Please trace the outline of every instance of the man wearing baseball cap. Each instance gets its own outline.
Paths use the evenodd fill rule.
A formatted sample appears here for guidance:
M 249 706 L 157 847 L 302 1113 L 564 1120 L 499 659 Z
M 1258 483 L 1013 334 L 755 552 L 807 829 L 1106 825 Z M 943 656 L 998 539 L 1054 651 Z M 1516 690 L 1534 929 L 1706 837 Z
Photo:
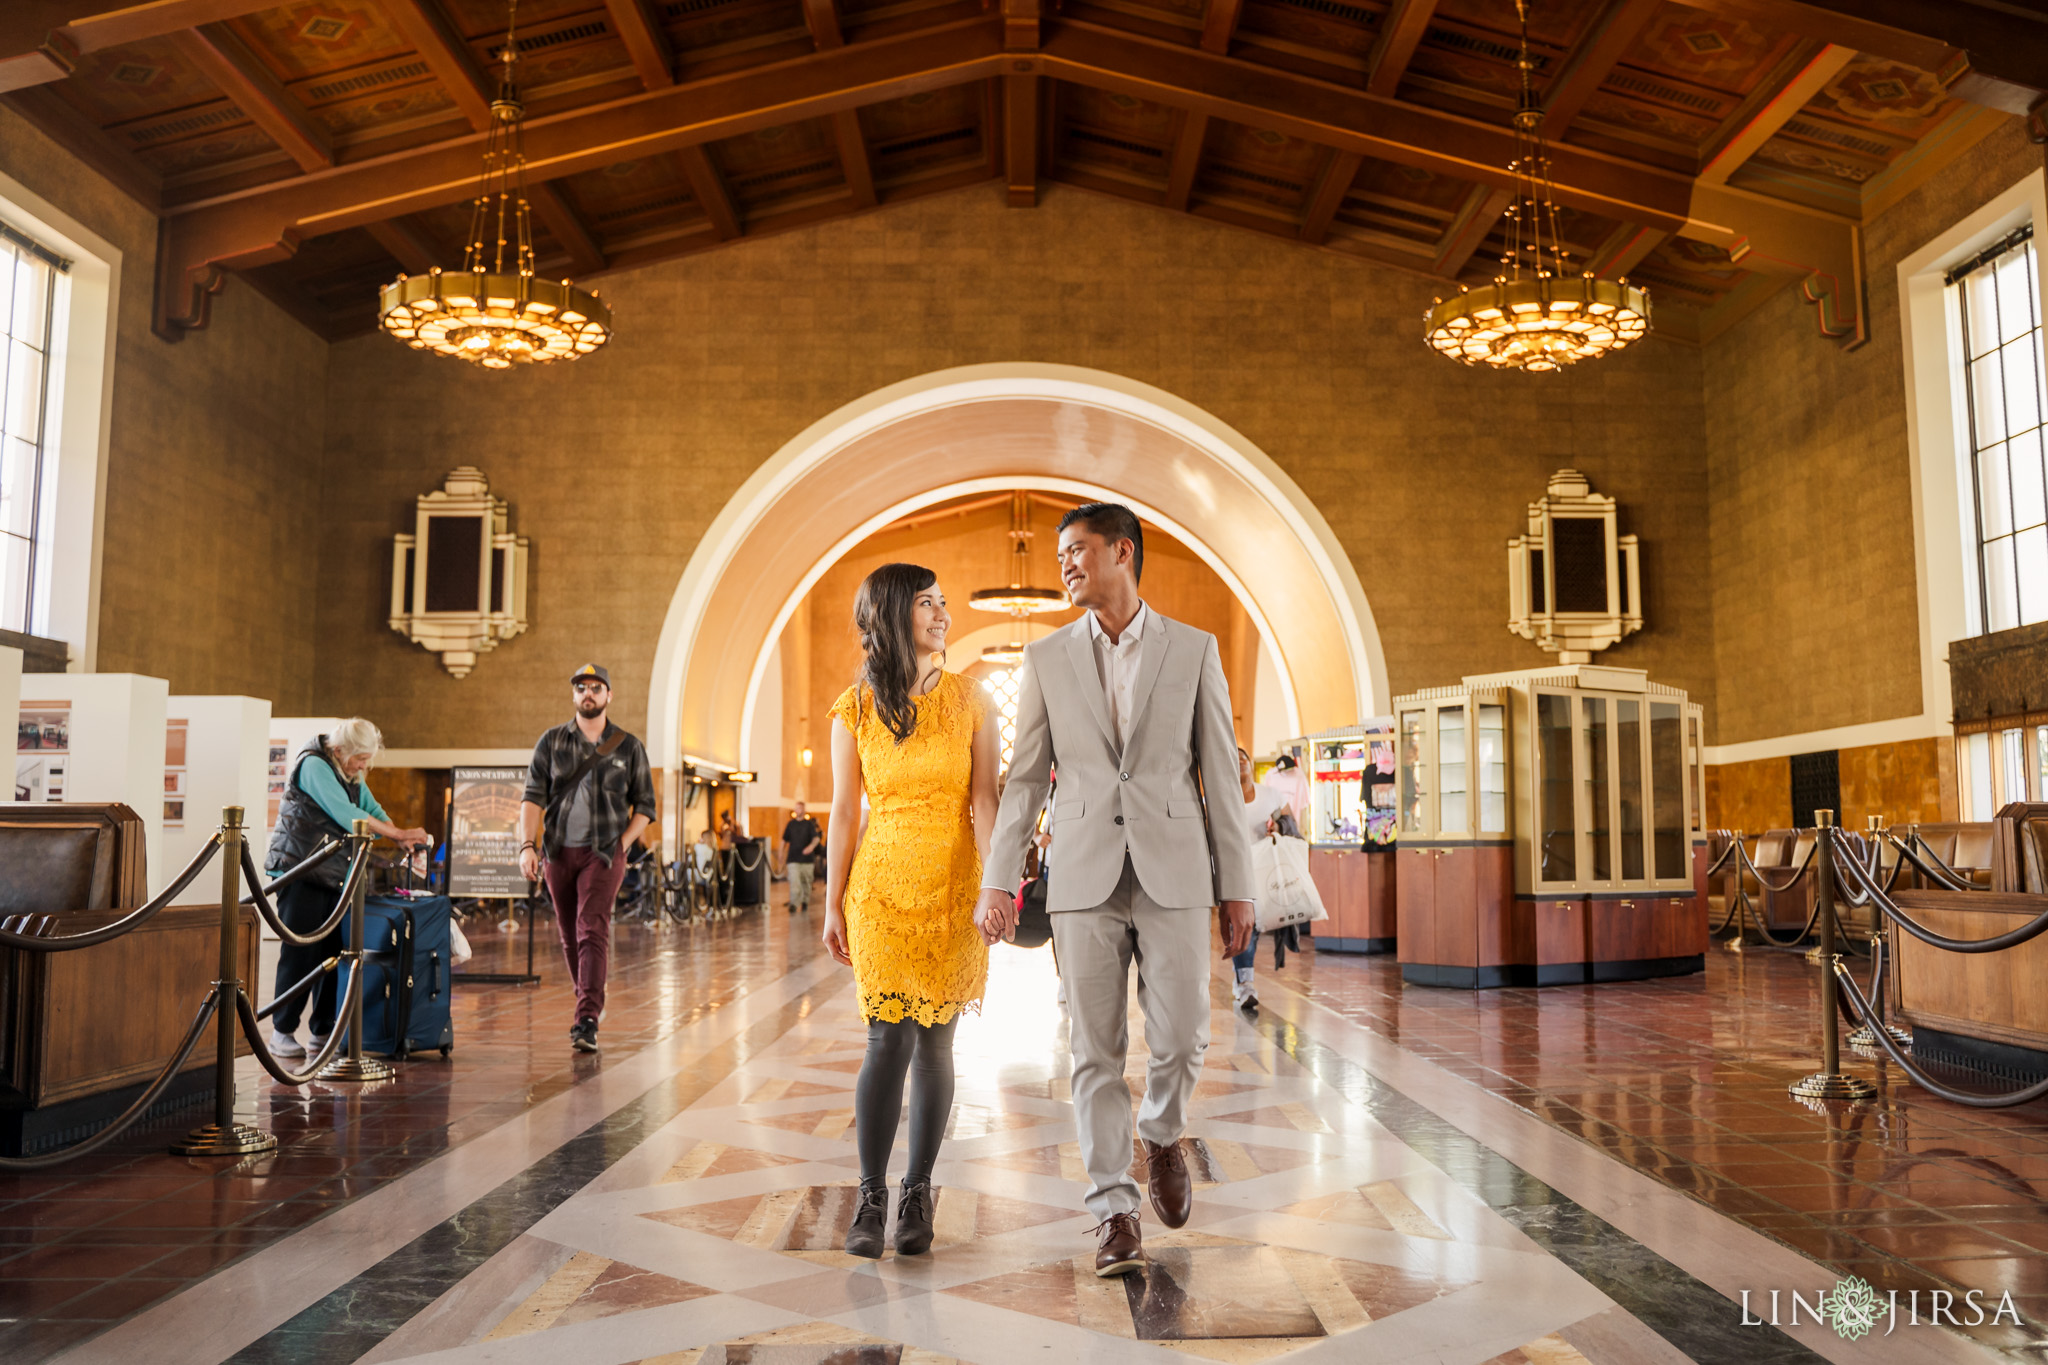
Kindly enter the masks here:
M 650 762 L 641 740 L 607 721 L 611 693 L 608 670 L 589 662 L 571 674 L 573 720 L 546 731 L 534 749 L 520 814 L 522 874 L 530 881 L 544 877 L 555 911 L 567 967 L 576 992 L 575 1019 L 569 1034 L 574 1049 L 597 1052 L 597 1027 L 604 1011 L 612 908 L 627 867 L 626 852 L 657 815 Z

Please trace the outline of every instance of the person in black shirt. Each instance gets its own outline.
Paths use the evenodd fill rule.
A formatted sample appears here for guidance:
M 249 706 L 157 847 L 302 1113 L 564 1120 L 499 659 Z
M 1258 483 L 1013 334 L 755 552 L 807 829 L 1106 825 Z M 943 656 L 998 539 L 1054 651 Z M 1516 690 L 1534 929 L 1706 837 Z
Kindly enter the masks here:
M 822 847 L 821 833 L 816 822 L 808 817 L 805 804 L 799 800 L 794 806 L 792 817 L 787 823 L 782 838 L 788 882 L 789 911 L 793 914 L 801 910 L 807 911 L 815 873 L 815 860 Z

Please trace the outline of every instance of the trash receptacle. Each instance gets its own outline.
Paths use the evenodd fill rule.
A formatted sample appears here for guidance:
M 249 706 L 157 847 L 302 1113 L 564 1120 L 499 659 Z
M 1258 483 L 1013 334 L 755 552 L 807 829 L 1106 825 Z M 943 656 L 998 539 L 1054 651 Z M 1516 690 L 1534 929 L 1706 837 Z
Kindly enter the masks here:
M 769 874 L 767 840 L 756 837 L 743 837 L 735 840 L 733 854 L 733 875 L 735 879 L 732 902 L 736 906 L 764 906 L 769 900 Z

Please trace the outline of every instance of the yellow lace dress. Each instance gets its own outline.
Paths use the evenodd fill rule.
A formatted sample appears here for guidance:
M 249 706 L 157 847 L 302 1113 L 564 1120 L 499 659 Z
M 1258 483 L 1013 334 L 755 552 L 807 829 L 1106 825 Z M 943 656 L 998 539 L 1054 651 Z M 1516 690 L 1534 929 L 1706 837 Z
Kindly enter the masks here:
M 927 1026 L 951 1020 L 965 1007 L 978 1011 L 986 980 L 987 949 L 972 919 L 982 871 L 973 833 L 969 792 L 973 741 L 988 707 L 982 688 L 950 672 L 926 696 L 916 699 L 917 721 L 911 736 L 899 745 L 877 713 L 871 695 L 849 688 L 830 710 L 856 739 L 870 812 L 867 830 L 855 856 L 843 900 L 847 936 L 864 1018 L 891 1022 L 910 1019 Z

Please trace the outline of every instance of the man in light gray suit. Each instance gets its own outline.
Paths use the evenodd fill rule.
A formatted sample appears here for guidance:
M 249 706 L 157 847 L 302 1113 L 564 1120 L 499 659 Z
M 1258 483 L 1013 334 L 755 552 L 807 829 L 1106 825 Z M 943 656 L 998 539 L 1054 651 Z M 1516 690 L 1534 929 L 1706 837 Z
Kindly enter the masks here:
M 1244 950 L 1253 928 L 1251 853 L 1239 793 L 1231 707 L 1215 637 L 1150 611 L 1139 596 L 1144 544 L 1137 516 L 1119 504 L 1076 507 L 1059 522 L 1059 564 L 1070 598 L 1088 614 L 1025 649 L 1012 762 L 986 865 L 976 920 L 991 944 L 1006 935 L 1015 920 L 1014 892 L 1034 823 L 1057 765 L 1047 906 L 1071 1019 L 1072 1086 L 1081 1154 L 1092 1185 L 1085 1202 L 1100 1220 L 1096 1275 L 1124 1275 L 1143 1264 L 1129 1087 L 1126 1082 L 1128 971 L 1136 964 L 1150 1061 L 1137 1130 L 1145 1145 L 1151 1201 L 1163 1223 L 1182 1227 L 1190 1213 L 1191 1186 L 1180 1141 L 1209 1038 L 1210 913 L 1222 905 L 1226 957 Z M 1213 820 L 1204 811 L 1204 791 L 1218 802 Z

